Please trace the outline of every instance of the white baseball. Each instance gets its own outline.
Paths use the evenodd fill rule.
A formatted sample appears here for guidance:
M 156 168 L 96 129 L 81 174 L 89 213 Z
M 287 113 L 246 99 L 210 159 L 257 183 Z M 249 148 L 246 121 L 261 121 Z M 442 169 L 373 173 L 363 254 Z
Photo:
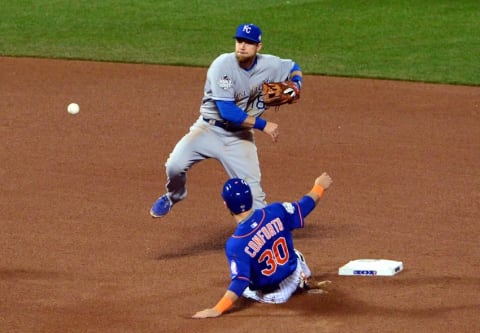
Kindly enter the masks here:
M 78 104 L 76 103 L 70 103 L 67 108 L 68 113 L 71 114 L 77 114 L 80 110 L 80 108 Z

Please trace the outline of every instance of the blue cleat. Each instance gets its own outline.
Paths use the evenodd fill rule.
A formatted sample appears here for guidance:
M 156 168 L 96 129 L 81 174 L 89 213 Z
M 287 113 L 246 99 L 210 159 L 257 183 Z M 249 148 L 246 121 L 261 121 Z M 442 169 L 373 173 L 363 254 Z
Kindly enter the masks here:
M 164 194 L 164 195 L 157 199 L 155 203 L 153 205 L 150 211 L 150 215 L 155 218 L 163 217 L 164 216 L 169 213 L 173 205 L 167 194 Z

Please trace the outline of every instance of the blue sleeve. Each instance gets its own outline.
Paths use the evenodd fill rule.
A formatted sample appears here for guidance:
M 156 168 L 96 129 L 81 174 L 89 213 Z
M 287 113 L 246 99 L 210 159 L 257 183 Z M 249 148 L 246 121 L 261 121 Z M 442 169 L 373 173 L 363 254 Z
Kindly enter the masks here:
M 297 71 L 302 71 L 300 66 L 296 63 L 294 63 L 291 70 L 290 69 L 290 73 Z
M 231 236 L 227 241 L 225 247 L 225 252 L 229 266 L 230 270 L 231 283 L 228 289 L 233 292 L 240 297 L 243 293 L 250 283 L 250 260 L 248 256 L 244 253 L 243 248 L 243 244 L 241 241 L 240 243 Z
M 313 198 L 308 195 L 304 195 L 298 202 L 298 204 L 302 213 L 303 217 L 305 217 L 309 215 L 311 211 L 315 208 L 315 202 Z
M 272 214 L 276 216 L 282 216 L 281 219 L 290 231 L 291 230 L 305 227 L 304 226 L 305 218 L 312 212 L 315 207 L 315 202 L 313 198 L 308 195 L 304 195 L 300 200 L 294 202 L 274 203 L 267 206 L 264 210 L 269 208 L 269 214 Z M 279 213 L 280 209 L 284 213 Z
M 216 100 L 215 102 L 218 109 L 222 118 L 236 125 L 240 125 L 244 122 L 248 115 L 240 108 L 236 105 L 234 101 L 224 101 Z
M 236 279 L 232 280 L 230 285 L 227 289 L 233 292 L 239 297 L 241 297 L 243 293 L 244 290 L 249 286 L 249 282 L 248 280 L 240 279 Z
M 299 88 L 300 89 L 301 89 L 302 83 L 302 76 L 300 75 L 296 75 L 290 78 L 291 81 L 296 83 Z M 302 71 L 300 67 L 297 63 L 294 63 L 294 64 L 290 72 L 291 73 L 292 73 L 296 71 Z

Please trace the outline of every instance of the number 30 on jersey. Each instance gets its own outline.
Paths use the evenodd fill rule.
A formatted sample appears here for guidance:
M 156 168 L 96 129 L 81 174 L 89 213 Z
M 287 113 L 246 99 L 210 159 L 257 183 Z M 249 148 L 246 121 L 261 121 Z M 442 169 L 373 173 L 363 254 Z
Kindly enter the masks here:
M 266 249 L 261 255 L 258 260 L 259 263 L 265 262 L 267 267 L 261 271 L 264 276 L 270 276 L 276 272 L 278 266 L 284 265 L 288 262 L 289 256 L 288 248 L 284 237 L 281 237 L 274 242 L 271 249 Z

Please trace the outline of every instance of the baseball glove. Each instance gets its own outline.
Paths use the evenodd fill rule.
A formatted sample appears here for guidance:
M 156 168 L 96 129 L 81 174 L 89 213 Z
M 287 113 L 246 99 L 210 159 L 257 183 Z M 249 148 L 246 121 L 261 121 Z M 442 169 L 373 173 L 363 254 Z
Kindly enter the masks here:
M 290 104 L 296 102 L 300 97 L 300 91 L 298 87 L 294 82 L 290 81 L 284 81 L 280 82 L 264 82 L 262 86 L 262 91 L 263 99 L 267 107 L 274 106 L 278 107 L 284 104 Z

